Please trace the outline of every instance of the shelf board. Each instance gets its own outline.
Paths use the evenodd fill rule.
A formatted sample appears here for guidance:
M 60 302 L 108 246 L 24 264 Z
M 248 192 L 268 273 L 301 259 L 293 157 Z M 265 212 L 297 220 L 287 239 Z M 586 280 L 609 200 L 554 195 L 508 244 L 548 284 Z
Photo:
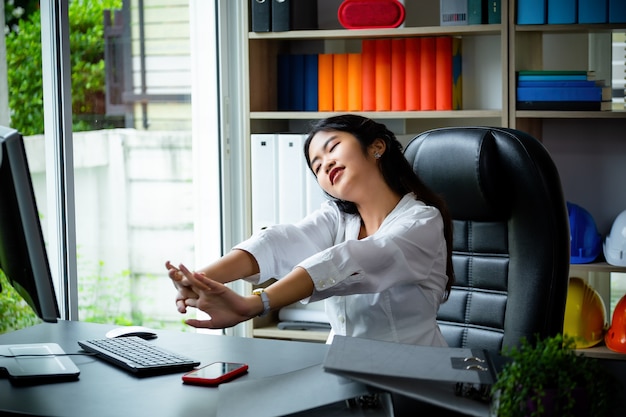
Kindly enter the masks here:
M 379 38 L 405 37 L 418 36 L 441 35 L 499 35 L 502 31 L 502 24 L 492 24 L 490 25 L 439 26 L 374 29 L 363 29 L 309 30 L 288 31 L 280 32 L 249 32 L 248 36 L 250 40 L 262 39 L 267 40 L 277 39 L 292 40 L 327 39 L 368 38 L 374 37 Z
M 362 116 L 375 119 L 430 119 L 443 118 L 447 119 L 456 118 L 498 118 L 502 117 L 502 110 L 452 110 L 450 111 L 407 111 L 399 112 L 395 111 L 379 112 L 277 112 L 279 111 L 260 112 L 256 111 L 250 112 L 250 119 L 268 119 L 281 120 L 302 119 L 306 120 L 327 118 L 338 114 L 349 113 L 362 115 Z
M 568 118 L 585 119 L 626 119 L 626 110 L 600 111 L 550 111 L 529 110 L 515 111 L 515 118 L 540 118 L 544 119 L 553 118 L 559 118 L 564 119 Z
M 621 353 L 610 350 L 603 342 L 601 345 L 589 348 L 581 349 L 575 349 L 576 354 L 582 354 L 586 356 L 599 359 L 626 360 L 626 354 Z
M 608 273 L 613 272 L 626 272 L 626 267 L 612 265 L 605 262 L 593 262 L 595 263 L 581 264 L 570 264 L 570 272 L 574 271 L 591 272 L 604 272 Z
M 605 32 L 622 31 L 626 30 L 626 24 L 622 23 L 608 24 L 610 23 L 602 24 L 555 24 L 533 25 L 515 25 L 515 32 L 542 32 L 546 33 L 550 32 L 559 33 L 578 33 L 585 32 L 592 33 Z
M 303 341 L 326 342 L 330 332 L 325 330 L 284 330 L 278 329 L 276 325 L 264 327 L 256 328 L 253 331 L 253 337 L 264 338 L 298 340 Z

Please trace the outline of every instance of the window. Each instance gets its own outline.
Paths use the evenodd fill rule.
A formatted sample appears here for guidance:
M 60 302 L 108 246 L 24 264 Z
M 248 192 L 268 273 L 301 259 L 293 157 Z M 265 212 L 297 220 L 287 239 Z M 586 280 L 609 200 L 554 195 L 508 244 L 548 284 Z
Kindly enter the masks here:
M 65 318 L 185 329 L 173 303 L 174 290 L 162 266 L 167 259 L 197 267 L 221 254 L 220 147 L 217 94 L 206 95 L 212 99 L 197 100 L 191 95 L 195 87 L 217 86 L 217 50 L 214 2 L 179 0 L 165 2 L 153 0 L 72 0 L 68 2 L 41 2 L 39 47 L 43 46 L 43 73 L 27 81 L 44 91 L 45 134 L 28 134 L 29 156 L 52 269 Z M 199 169 L 198 160 L 211 162 Z M 9 89 L 9 97 L 19 91 Z M 97 84 L 95 92 L 87 87 Z

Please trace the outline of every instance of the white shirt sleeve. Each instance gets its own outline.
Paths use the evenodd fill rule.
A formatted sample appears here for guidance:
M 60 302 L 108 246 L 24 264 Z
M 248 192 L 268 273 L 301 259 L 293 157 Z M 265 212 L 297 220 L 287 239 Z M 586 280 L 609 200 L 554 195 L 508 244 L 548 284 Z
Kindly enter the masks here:
M 443 222 L 439 211 L 418 201 L 410 194 L 405 196 L 387 217 L 377 232 L 361 241 L 357 239 L 360 226 L 360 217 L 341 213 L 335 205 L 330 203 L 295 225 L 281 225 L 266 229 L 236 247 L 250 252 L 257 260 L 260 267 L 259 282 L 274 277 L 278 279 L 292 270 L 296 265 L 306 269 L 314 283 L 314 291 L 309 301 L 314 301 L 337 295 L 344 295 L 381 292 L 397 284 L 415 282 L 442 295 L 448 279 L 440 273 L 432 274 L 432 270 L 445 271 L 446 255 L 445 241 L 443 237 Z
M 443 294 L 448 279 L 440 273 L 445 270 L 447 254 L 443 231 L 443 223 L 440 213 L 432 207 L 411 205 L 403 210 L 395 210 L 385 220 L 377 232 L 362 240 L 351 239 L 326 249 L 297 264 L 307 270 L 314 282 L 315 289 L 310 301 L 326 298 L 335 295 L 344 295 L 374 293 L 380 293 L 395 285 L 414 283 L 434 291 L 438 296 Z
M 285 224 L 272 226 L 257 232 L 247 240 L 238 244 L 233 248 L 244 250 L 252 254 L 259 265 L 260 274 L 246 278 L 249 282 L 260 283 L 272 278 L 279 279 L 291 271 L 301 261 L 333 245 L 336 239 L 336 234 L 339 226 L 341 213 L 334 203 L 324 203 L 322 207 L 295 224 Z

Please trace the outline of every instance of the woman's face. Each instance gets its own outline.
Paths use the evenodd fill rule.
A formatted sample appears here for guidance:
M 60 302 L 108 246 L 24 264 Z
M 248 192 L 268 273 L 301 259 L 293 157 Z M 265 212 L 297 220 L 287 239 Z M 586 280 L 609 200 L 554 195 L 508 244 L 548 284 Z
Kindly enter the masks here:
M 372 192 L 368 187 L 368 182 L 372 177 L 372 172 L 379 172 L 373 150 L 368 149 L 368 153 L 364 153 L 360 143 L 355 136 L 347 132 L 335 131 L 319 131 L 311 140 L 308 151 L 311 163 L 311 168 L 315 174 L 320 185 L 327 193 L 334 197 L 342 200 L 356 202 L 359 192 Z

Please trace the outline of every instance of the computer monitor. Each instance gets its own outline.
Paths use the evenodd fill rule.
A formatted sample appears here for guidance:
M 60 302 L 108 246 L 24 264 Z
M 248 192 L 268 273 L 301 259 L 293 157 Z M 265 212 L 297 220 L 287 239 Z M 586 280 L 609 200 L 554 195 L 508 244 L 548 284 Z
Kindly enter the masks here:
M 41 227 L 22 135 L 14 129 L 0 126 L 0 267 L 11 284 L 41 319 L 47 322 L 56 322 L 60 315 Z

